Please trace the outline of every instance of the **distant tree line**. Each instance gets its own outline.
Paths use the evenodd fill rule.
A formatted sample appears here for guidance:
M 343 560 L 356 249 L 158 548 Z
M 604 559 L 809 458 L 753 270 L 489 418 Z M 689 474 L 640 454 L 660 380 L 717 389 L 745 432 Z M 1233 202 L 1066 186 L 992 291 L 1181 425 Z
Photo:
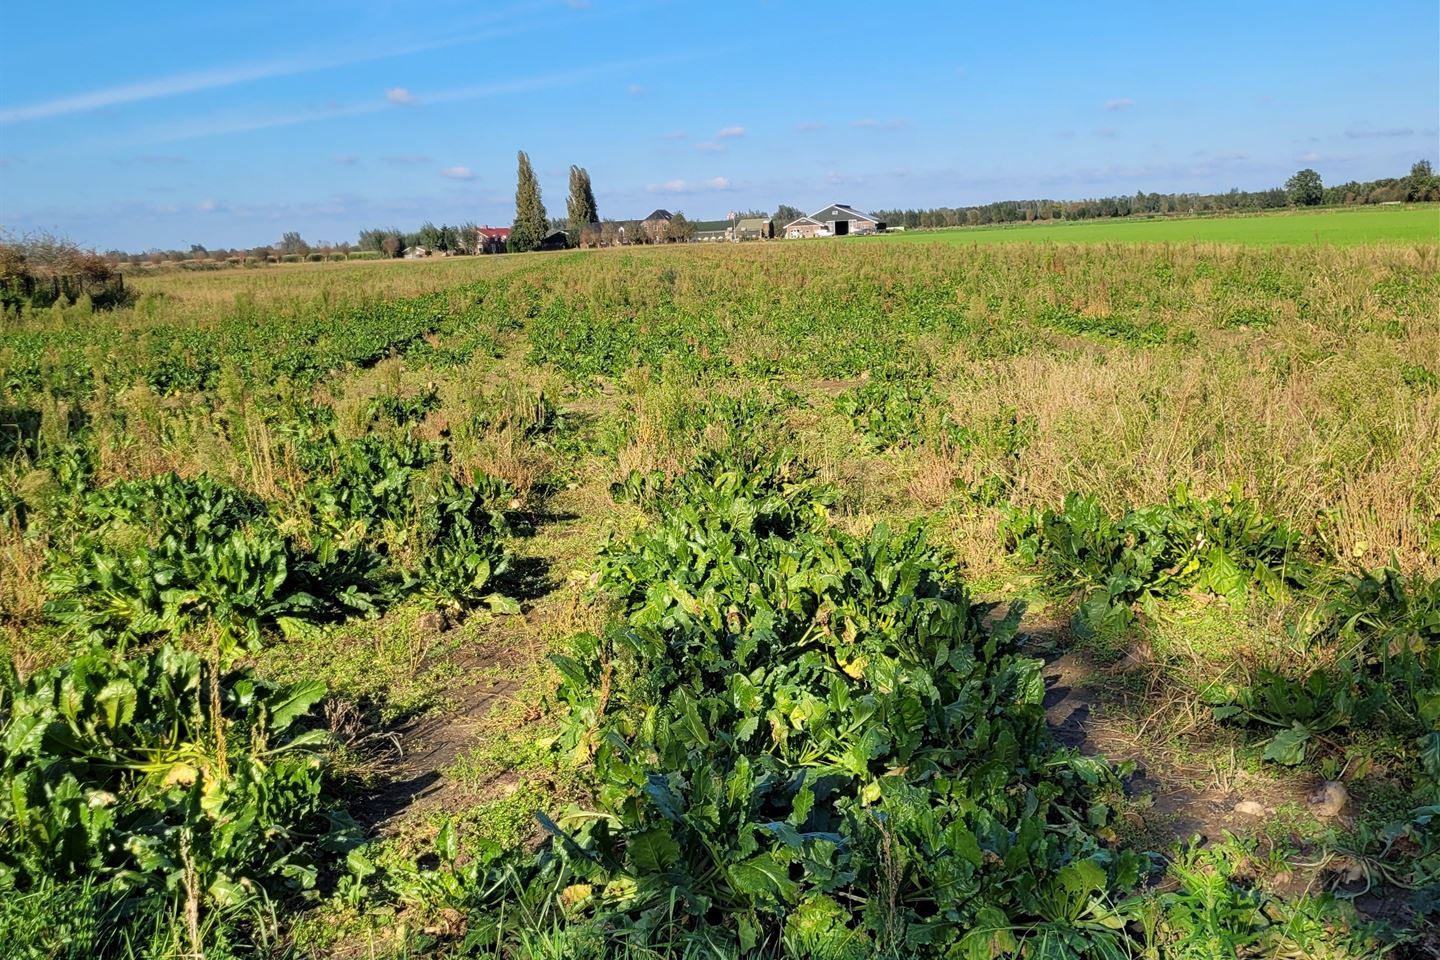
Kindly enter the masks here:
M 878 210 L 875 215 L 892 227 L 924 228 L 1023 222 L 1038 220 L 1081 220 L 1148 215 L 1251 212 L 1297 206 L 1374 204 L 1388 202 L 1440 201 L 1440 182 L 1428 161 L 1421 160 L 1413 166 L 1408 176 L 1363 182 L 1352 181 L 1329 187 L 1324 186 L 1318 173 L 1310 169 L 1300 170 L 1282 186 L 1260 191 L 1233 190 L 1219 194 L 1138 192 L 1134 194 L 1078 200 L 1009 200 L 975 206 Z
M 1220 194 L 1147 192 L 1079 200 L 1009 200 L 974 206 L 877 210 L 875 215 L 892 227 L 926 228 L 1052 220 L 1081 220 L 1152 215 L 1251 212 L 1290 207 L 1440 201 L 1440 181 L 1428 160 L 1416 161 L 1407 176 L 1325 186 L 1314 169 L 1299 170 L 1283 186 L 1259 191 L 1234 190 Z M 306 242 L 298 232 L 286 232 L 277 242 L 250 248 L 210 248 L 194 243 L 186 250 L 107 251 L 103 256 L 109 263 L 136 265 L 170 263 L 213 266 L 367 258 L 395 258 L 420 248 L 428 254 L 463 255 L 477 253 L 477 226 L 472 222 L 438 226 L 428 221 L 412 232 L 386 226 L 362 230 L 355 242 Z M 666 225 L 600 218 L 589 174 L 583 167 L 571 166 L 566 217 L 548 217 L 528 155 L 522 150 L 517 157 L 516 217 L 511 229 L 510 250 L 520 252 L 537 249 L 548 233 L 565 231 L 568 246 L 671 242 L 691 239 L 695 224 L 679 213 Z M 773 217 L 777 229 L 807 214 L 800 208 L 782 203 L 772 214 L 759 209 L 735 213 L 735 219 Z

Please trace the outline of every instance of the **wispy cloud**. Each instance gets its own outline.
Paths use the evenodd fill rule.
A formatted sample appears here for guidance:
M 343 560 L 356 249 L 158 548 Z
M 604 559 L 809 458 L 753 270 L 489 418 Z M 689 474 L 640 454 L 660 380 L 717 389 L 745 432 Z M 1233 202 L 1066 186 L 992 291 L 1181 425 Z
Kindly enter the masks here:
M 715 138 L 720 139 L 738 138 L 746 135 L 746 128 L 738 125 L 723 127 L 715 133 Z
M 689 135 L 684 131 L 672 131 L 662 135 L 662 139 L 675 141 L 687 139 Z
M 287 113 L 241 114 L 218 118 L 210 118 L 166 128 L 154 128 L 140 133 L 135 140 L 142 143 L 172 143 L 217 136 L 255 132 L 261 130 L 307 124 L 318 120 L 330 120 L 369 114 L 387 109 L 389 105 L 384 101 L 372 101 L 341 107 L 331 107 Z
M 10 124 L 43 119 L 113 106 L 229 86 L 259 80 L 302 73 L 332 65 L 342 65 L 346 61 L 342 58 L 334 61 L 287 61 L 239 66 L 175 75 L 100 89 L 21 106 L 0 108 L 0 124 Z
M 207 118 L 188 125 L 141 132 L 136 140 L 146 143 L 165 143 L 297 125 L 326 120 L 369 114 L 392 107 L 387 99 L 289 113 L 233 116 L 216 120 Z M 423 103 L 430 106 L 568 87 L 587 82 L 606 74 L 685 59 L 690 55 L 677 54 L 640 61 L 617 61 L 583 69 L 521 78 L 427 94 Z
M 397 154 L 393 155 L 386 155 L 381 157 L 382 162 L 392 165 L 400 166 L 421 164 L 429 162 L 430 157 L 420 154 Z
M 146 154 L 122 158 L 117 158 L 113 161 L 118 165 L 123 166 L 135 165 L 139 166 L 160 167 L 178 166 L 188 163 L 187 158 L 173 154 Z
M 909 125 L 909 120 L 905 118 L 893 118 L 882 120 L 870 117 L 851 120 L 850 126 L 857 128 L 872 128 L 899 129 Z
M 416 40 L 408 43 L 391 41 L 380 47 L 355 47 L 336 49 L 314 55 L 232 65 L 205 70 L 174 74 L 100 88 L 23 105 L 0 107 L 0 125 L 27 122 L 272 79 L 306 74 L 459 46 L 552 26 L 554 22 L 534 17 L 533 4 L 525 3 L 501 9 L 483 19 L 490 23 L 518 20 L 510 26 L 456 32 L 448 36 Z
M 724 144 L 711 141 L 702 141 L 695 145 L 696 150 L 703 152 L 714 153 L 718 153 L 725 152 L 727 148 Z
M 332 162 L 337 165 L 346 166 L 353 166 L 358 164 L 359 158 L 352 154 L 340 154 L 332 157 Z
M 643 94 L 646 88 L 639 84 L 632 83 L 627 86 L 626 91 L 629 96 L 637 96 Z
M 385 99 L 390 104 L 403 106 L 414 105 L 418 102 L 417 98 L 406 87 L 396 87 L 392 88 L 387 88 L 385 92 Z
M 460 165 L 456 165 L 445 168 L 441 172 L 441 176 L 451 179 L 468 181 L 475 179 L 475 175 L 469 166 Z
M 1406 137 L 1413 134 L 1413 129 L 1407 127 L 1401 128 L 1375 129 L 1364 127 L 1358 127 L 1345 130 L 1345 137 L 1352 139 L 1377 139 Z
M 796 130 L 802 132 L 816 131 L 824 128 L 825 124 L 817 121 L 801 121 L 794 126 Z
M 1131 98 L 1116 98 L 1105 101 L 1103 105 L 1104 109 L 1114 111 L 1127 109 L 1135 106 L 1135 101 Z
M 1107 139 L 1111 139 L 1116 138 L 1119 132 L 1117 128 L 1109 127 L 1101 127 L 1094 130 L 1095 136 Z

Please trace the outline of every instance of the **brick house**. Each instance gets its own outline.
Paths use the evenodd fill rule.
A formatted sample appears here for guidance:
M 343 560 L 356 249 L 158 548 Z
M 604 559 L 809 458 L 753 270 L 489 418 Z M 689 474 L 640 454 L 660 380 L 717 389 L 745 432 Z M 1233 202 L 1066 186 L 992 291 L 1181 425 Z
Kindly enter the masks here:
M 885 231 L 885 223 L 846 204 L 836 203 L 808 216 L 799 218 L 782 228 L 785 238 L 800 238 L 872 234 Z
M 666 229 L 673 216 L 671 212 L 662 208 L 657 208 L 640 222 L 641 237 L 648 242 L 655 243 L 666 242 Z
M 507 250 L 511 228 L 482 226 L 477 228 L 477 235 L 476 252 L 484 254 L 503 253 Z
M 805 216 L 797 219 L 786 225 L 782 229 L 782 236 L 786 239 L 802 239 L 830 235 L 823 224 L 809 217 Z

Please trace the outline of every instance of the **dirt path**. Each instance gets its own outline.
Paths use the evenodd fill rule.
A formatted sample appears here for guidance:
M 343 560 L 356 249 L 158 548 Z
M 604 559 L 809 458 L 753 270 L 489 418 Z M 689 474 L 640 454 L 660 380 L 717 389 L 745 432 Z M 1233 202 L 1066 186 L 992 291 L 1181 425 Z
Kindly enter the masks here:
M 400 822 L 431 811 L 470 803 L 486 785 L 458 784 L 446 771 L 495 729 L 495 713 L 515 707 L 526 692 L 553 639 L 570 632 L 582 608 L 584 587 L 567 576 L 579 556 L 590 554 L 597 539 L 594 522 L 582 512 L 584 496 L 560 494 L 550 506 L 550 512 L 534 518 L 535 532 L 518 544 L 517 572 L 509 592 L 522 601 L 522 615 L 497 617 L 448 657 L 458 675 L 442 694 L 448 707 L 425 714 L 395 733 L 400 746 L 400 758 L 390 769 L 384 783 L 358 806 L 357 819 L 371 829 L 386 832 Z
M 1102 691 L 1122 685 L 1126 674 L 1144 674 L 1149 664 L 1127 655 L 1115 664 L 1099 665 L 1081 652 L 1071 650 L 1047 655 L 1044 669 L 1046 718 L 1058 742 L 1087 754 L 1102 754 L 1114 762 L 1132 761 L 1136 769 L 1126 786 L 1131 798 L 1151 797 L 1149 808 L 1130 814 L 1144 822 L 1132 823 L 1153 839 L 1185 840 L 1198 835 L 1208 842 L 1220 840 L 1226 831 L 1241 834 L 1255 830 L 1264 820 L 1236 812 L 1236 804 L 1250 800 L 1272 812 L 1289 803 L 1304 803 L 1307 793 L 1303 785 L 1250 776 L 1236 770 L 1226 771 L 1179 761 L 1171 734 L 1148 731 L 1144 717 L 1126 716 L 1126 706 L 1140 706 L 1146 695 L 1130 698 L 1138 703 L 1125 704 L 1106 697 Z M 1037 622 L 1021 627 L 1027 643 L 1055 652 L 1069 648 L 1068 630 L 1063 623 Z

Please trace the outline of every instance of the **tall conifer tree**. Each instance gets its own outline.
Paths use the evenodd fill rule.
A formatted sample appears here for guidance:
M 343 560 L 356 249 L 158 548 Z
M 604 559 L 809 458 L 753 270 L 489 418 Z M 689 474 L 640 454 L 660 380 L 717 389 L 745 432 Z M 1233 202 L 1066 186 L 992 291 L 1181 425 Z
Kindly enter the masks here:
M 570 169 L 569 196 L 567 203 L 568 223 L 571 243 L 578 243 L 584 230 L 599 220 L 596 203 L 588 171 L 573 164 Z
M 515 219 L 510 236 L 510 248 L 518 253 L 538 249 L 547 231 L 547 215 L 541 199 L 539 187 L 528 156 L 524 150 L 518 152 L 518 160 Z

